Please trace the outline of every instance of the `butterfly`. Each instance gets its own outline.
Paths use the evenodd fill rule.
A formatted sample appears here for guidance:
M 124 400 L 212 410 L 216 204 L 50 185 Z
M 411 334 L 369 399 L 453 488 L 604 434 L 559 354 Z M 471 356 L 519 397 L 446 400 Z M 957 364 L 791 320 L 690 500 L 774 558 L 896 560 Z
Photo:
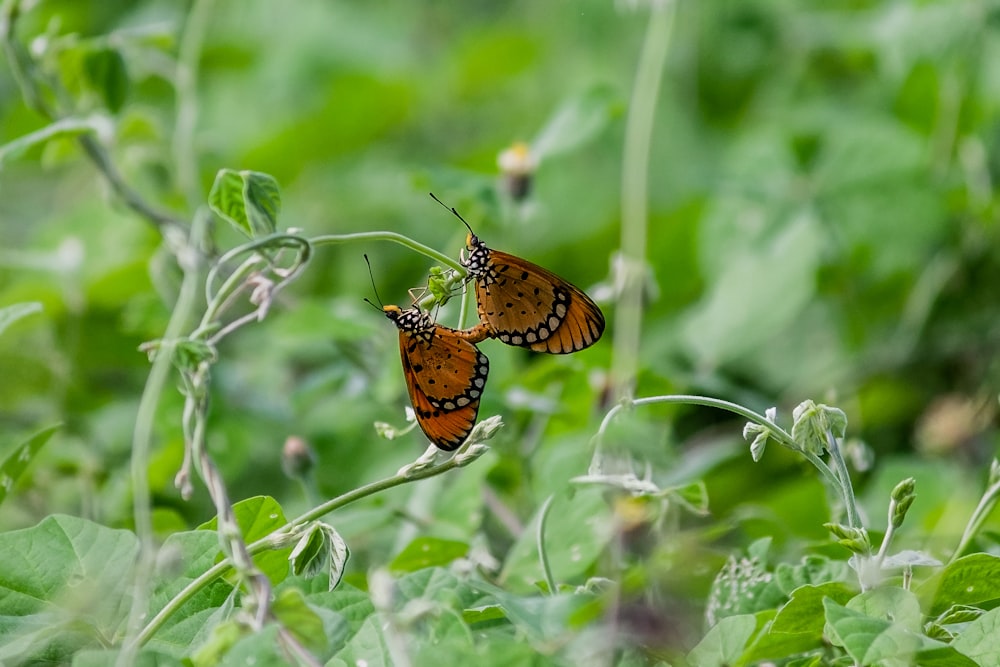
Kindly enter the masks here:
M 476 235 L 454 208 L 449 209 L 470 229 L 460 263 L 468 270 L 468 279 L 474 281 L 478 311 L 481 322 L 488 326 L 494 337 L 507 344 L 527 348 L 537 352 L 563 354 L 583 350 L 599 340 L 605 328 L 605 318 L 599 307 L 583 291 L 550 271 L 517 256 L 488 248 Z
M 416 306 L 406 309 L 393 305 L 384 305 L 381 310 L 399 328 L 399 344 L 404 378 L 418 425 L 429 440 L 440 449 L 450 451 L 457 449 L 465 440 L 476 423 L 480 401 L 489 374 L 489 360 L 474 344 L 490 337 L 491 332 L 482 324 L 467 330 L 457 330 L 436 324 L 427 313 Z

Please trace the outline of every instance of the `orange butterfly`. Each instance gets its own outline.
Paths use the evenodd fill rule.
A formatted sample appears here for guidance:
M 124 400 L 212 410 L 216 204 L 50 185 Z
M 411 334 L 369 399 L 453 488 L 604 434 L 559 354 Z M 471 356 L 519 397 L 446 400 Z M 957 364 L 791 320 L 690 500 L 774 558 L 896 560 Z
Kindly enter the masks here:
M 563 354 L 583 350 L 599 340 L 605 328 L 605 319 L 599 307 L 580 289 L 546 269 L 516 256 L 488 248 L 476 235 L 454 208 L 449 208 L 468 227 L 467 246 L 468 256 L 464 251 L 460 262 L 469 271 L 469 279 L 474 281 L 480 321 L 488 326 L 493 336 L 508 344 L 527 348 L 537 352 Z
M 404 378 L 418 424 L 429 440 L 443 451 L 455 450 L 463 443 L 476 423 L 481 395 L 487 380 L 490 360 L 474 345 L 490 336 L 490 331 L 482 324 L 464 331 L 444 327 L 433 322 L 428 314 L 415 306 L 404 310 L 394 305 L 384 305 L 381 310 L 399 328 L 399 342 Z

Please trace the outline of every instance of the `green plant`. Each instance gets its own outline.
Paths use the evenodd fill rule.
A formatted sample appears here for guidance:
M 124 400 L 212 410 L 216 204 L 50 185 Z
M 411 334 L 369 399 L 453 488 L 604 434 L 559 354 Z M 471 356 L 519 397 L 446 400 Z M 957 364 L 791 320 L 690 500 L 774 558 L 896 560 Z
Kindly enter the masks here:
M 996 242 L 992 115 L 1000 98 L 986 74 L 997 35 L 989 5 L 954 8 L 913 2 L 822 8 L 765 3 L 651 3 L 632 13 L 604 2 L 562 10 L 529 3 L 507 9 L 299 3 L 278 15 L 270 3 L 78 3 L 1 0 L 0 34 L 4 55 L 0 132 L 0 430 L 9 442 L 0 465 L 0 663 L 278 664 L 869 665 L 996 664 L 996 442 Z M 576 356 L 537 358 L 496 345 L 480 425 L 454 456 L 408 450 L 419 432 L 396 421 L 405 398 L 393 331 L 361 302 L 371 289 L 360 255 L 372 251 L 379 291 L 401 293 L 430 271 L 424 305 L 464 328 L 472 311 L 458 260 L 464 228 L 418 208 L 432 189 L 497 240 L 582 283 L 609 314 L 608 339 Z

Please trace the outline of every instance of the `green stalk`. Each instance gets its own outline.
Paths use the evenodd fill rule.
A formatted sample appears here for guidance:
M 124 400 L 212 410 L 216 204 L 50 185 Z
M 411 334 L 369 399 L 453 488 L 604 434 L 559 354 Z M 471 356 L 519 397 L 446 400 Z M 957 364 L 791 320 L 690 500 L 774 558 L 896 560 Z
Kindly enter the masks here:
M 649 21 L 641 55 L 639 61 L 626 123 L 623 155 L 621 251 L 624 276 L 624 286 L 616 307 L 611 375 L 616 399 L 631 395 L 637 372 L 641 336 L 642 306 L 647 246 L 648 202 L 648 169 L 657 99 L 671 39 L 675 2 L 651 2 Z
M 456 260 L 449 256 L 398 233 L 382 231 L 376 232 L 366 232 L 338 235 L 322 235 L 311 238 L 311 242 L 313 246 L 329 245 L 365 241 L 389 241 L 401 244 L 442 264 L 456 271 L 461 275 L 467 274 L 465 268 Z
M 550 595 L 555 595 L 557 592 L 557 585 L 553 575 L 545 547 L 544 542 L 544 537 L 545 529 L 549 512 L 554 499 L 554 495 L 550 495 L 544 502 L 539 511 L 539 515 L 536 539 L 539 558 L 543 573 Z
M 196 208 L 205 199 L 198 178 L 198 163 L 195 147 L 195 131 L 198 114 L 197 84 L 200 60 L 210 15 L 215 0 L 195 0 L 189 10 L 180 40 L 174 79 L 176 110 L 172 147 L 177 185 L 189 207 Z
M 156 549 L 153 533 L 151 501 L 148 476 L 149 460 L 157 406 L 169 379 L 174 349 L 173 342 L 177 340 L 192 314 L 200 281 L 200 272 L 197 266 L 183 267 L 184 275 L 180 290 L 163 338 L 163 346 L 156 354 L 140 400 L 133 435 L 131 462 L 131 475 L 135 529 L 140 545 L 127 632 L 129 637 L 139 631 L 139 626 L 148 606 L 149 587 L 155 565 Z M 134 663 L 134 651 L 129 650 L 127 641 L 117 661 L 120 666 Z M 192 239 L 203 232 L 207 216 L 197 216 L 192 229 Z
M 1000 482 L 995 482 L 987 488 L 974 511 L 965 529 L 958 545 L 947 563 L 952 563 L 962 555 L 980 529 L 1000 498 Z

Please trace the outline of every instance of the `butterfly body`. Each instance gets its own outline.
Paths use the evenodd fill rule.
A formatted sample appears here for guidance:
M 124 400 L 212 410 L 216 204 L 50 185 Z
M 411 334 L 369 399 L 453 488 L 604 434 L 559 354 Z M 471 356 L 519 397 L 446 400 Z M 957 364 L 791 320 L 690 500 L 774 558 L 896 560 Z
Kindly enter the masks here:
M 468 436 L 476 422 L 480 400 L 489 372 L 489 360 L 474 344 L 490 336 L 491 332 L 482 324 L 464 331 L 441 326 L 433 322 L 428 314 L 416 308 L 403 309 L 393 305 L 383 306 L 384 314 L 398 327 L 401 360 L 408 392 L 418 425 L 431 442 L 440 448 L 449 451 L 458 448 Z
M 467 238 L 467 255 L 463 256 L 462 262 L 474 282 L 480 320 L 489 328 L 491 335 L 508 344 L 527 348 L 534 351 L 561 354 L 582 350 L 596 342 L 601 336 L 605 327 L 605 319 L 599 307 L 580 289 L 544 268 L 516 256 L 489 248 L 471 231 Z

